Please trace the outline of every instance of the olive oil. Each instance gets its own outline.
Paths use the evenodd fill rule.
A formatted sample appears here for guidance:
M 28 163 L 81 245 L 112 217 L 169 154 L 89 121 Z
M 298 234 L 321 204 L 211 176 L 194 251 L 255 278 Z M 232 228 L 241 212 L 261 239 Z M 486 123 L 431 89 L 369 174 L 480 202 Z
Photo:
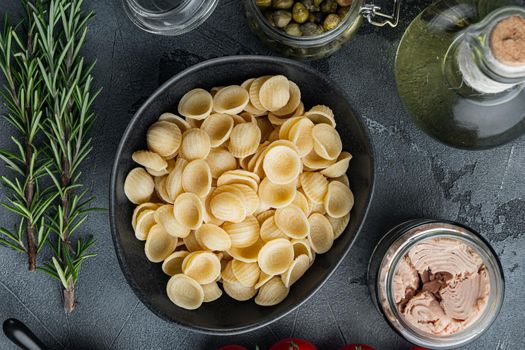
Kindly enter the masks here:
M 486 29 L 494 25 L 493 21 L 500 21 L 502 17 L 497 15 L 498 11 L 517 12 L 519 16 L 524 3 L 507 0 L 448 0 L 436 2 L 426 9 L 413 21 L 405 33 L 399 46 L 396 61 L 396 77 L 399 94 L 408 112 L 419 127 L 433 137 L 449 145 L 460 148 L 477 149 L 493 147 L 503 144 L 525 133 L 525 68 L 523 75 L 517 79 L 506 80 L 504 76 L 477 77 L 481 82 L 469 83 L 466 74 L 473 70 L 478 73 L 483 70 L 480 64 L 490 52 L 490 48 L 476 43 L 486 39 Z M 472 67 L 462 69 L 460 56 L 472 61 Z

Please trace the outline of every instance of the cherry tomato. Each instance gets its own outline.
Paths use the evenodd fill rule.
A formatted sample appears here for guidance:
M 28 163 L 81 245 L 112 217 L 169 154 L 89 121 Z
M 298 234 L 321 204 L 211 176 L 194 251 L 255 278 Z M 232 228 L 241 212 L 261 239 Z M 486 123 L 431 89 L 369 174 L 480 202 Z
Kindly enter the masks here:
M 305 340 L 296 338 L 288 338 L 280 341 L 274 344 L 270 349 L 271 350 L 317 350 L 317 348 L 311 343 Z
M 351 345 L 346 345 L 338 349 L 339 350 L 373 350 L 375 349 L 370 346 L 362 344 L 349 344 Z
M 226 345 L 224 346 L 223 346 L 216 350 L 249 350 L 246 347 L 238 345 Z

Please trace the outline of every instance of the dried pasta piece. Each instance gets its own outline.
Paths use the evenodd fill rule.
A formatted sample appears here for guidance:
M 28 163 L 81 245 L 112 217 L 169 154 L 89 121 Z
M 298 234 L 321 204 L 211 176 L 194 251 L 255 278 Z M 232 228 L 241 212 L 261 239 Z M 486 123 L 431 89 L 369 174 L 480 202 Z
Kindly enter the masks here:
M 182 173 L 182 187 L 184 191 L 194 193 L 199 197 L 203 197 L 207 196 L 211 189 L 212 181 L 211 169 L 206 161 L 202 159 L 198 159 L 192 161 L 187 164 Z
M 314 203 L 323 203 L 325 197 L 328 189 L 328 180 L 321 174 L 317 172 L 305 172 L 300 175 L 301 186 L 303 190 L 306 197 Z
M 183 238 L 183 241 L 187 251 L 191 252 L 195 252 L 204 250 L 204 247 L 200 246 L 200 245 L 196 238 L 195 231 L 191 231 L 187 236 Z
M 283 231 L 282 232 L 276 224 L 275 223 L 275 219 L 273 215 L 265 220 L 261 226 L 260 232 L 260 236 L 263 241 L 266 242 L 279 238 L 283 238 L 287 239 L 288 238 Z
M 221 266 L 220 261 L 216 255 L 210 252 L 202 251 L 198 251 L 189 254 L 184 260 L 182 267 L 184 274 L 190 277 L 202 285 L 211 283 L 216 281 L 216 279 L 221 275 Z
M 171 276 L 182 273 L 182 265 L 184 258 L 190 253 L 184 250 L 180 250 L 174 252 L 166 258 L 163 262 L 162 267 L 162 271 L 167 275 Z
M 335 158 L 332 160 L 328 160 L 323 158 L 316 154 L 314 150 L 312 150 L 312 151 L 302 158 L 303 163 L 305 168 L 312 171 L 317 170 L 321 170 L 327 168 L 336 162 Z
M 153 210 L 147 209 L 143 211 L 138 215 L 135 231 L 135 235 L 137 239 L 143 241 L 147 239 L 148 234 L 150 230 L 156 223 L 155 216 L 155 211 Z
M 210 89 L 210 93 L 212 96 L 213 98 L 222 88 L 223 90 L 224 86 L 215 86 Z
M 155 218 L 156 222 L 160 223 L 169 234 L 175 237 L 184 238 L 188 236 L 190 232 L 189 228 L 182 224 L 175 218 L 174 213 L 174 206 L 168 204 L 159 207 L 155 212 Z
M 308 120 L 303 117 L 291 117 L 293 118 L 286 119 L 286 120 L 281 126 L 279 130 L 279 138 L 283 140 L 289 140 L 289 135 L 290 131 L 294 125 L 295 126 L 298 123 L 303 119 Z
M 259 176 L 254 173 L 245 170 L 237 169 L 233 170 L 229 170 L 223 173 L 217 180 L 217 185 L 222 186 L 230 184 L 243 184 L 248 186 L 257 192 L 260 180 Z
M 129 201 L 135 204 L 139 204 L 150 201 L 151 197 L 154 192 L 154 182 L 152 178 L 146 171 L 144 168 L 135 168 L 129 172 L 125 180 L 124 185 L 124 192 Z
M 145 250 L 145 254 L 149 261 L 156 263 L 161 262 L 167 258 L 175 249 L 177 244 L 178 239 L 168 234 L 163 227 L 159 224 L 155 224 L 149 231 L 144 248 Z
M 289 206 L 282 208 L 277 209 L 274 218 L 275 223 L 278 228 L 285 234 L 289 237 L 295 239 L 300 239 L 304 238 L 308 235 L 309 231 L 309 224 L 308 219 L 304 212 L 298 207 L 293 205 L 289 205 Z
M 202 225 L 204 208 L 202 202 L 198 196 L 193 193 L 187 192 L 178 196 L 173 206 L 173 210 L 176 221 L 182 225 L 192 230 L 196 230 Z
M 239 223 L 227 222 L 223 225 L 224 230 L 227 232 L 231 240 L 231 247 L 243 248 L 248 247 L 256 243 L 259 238 L 260 226 L 256 218 L 252 216 L 247 216 L 244 221 Z
M 210 224 L 203 224 L 195 233 L 195 237 L 200 246 L 206 249 L 213 251 L 222 251 L 227 250 L 231 248 L 231 241 L 230 237 L 226 231 L 220 227 L 216 225 Z
M 324 200 L 324 206 L 327 214 L 334 218 L 340 218 L 348 214 L 351 210 L 354 204 L 354 197 L 352 191 L 345 185 L 338 181 L 332 181 L 328 186 L 328 190 Z
M 337 178 L 345 175 L 349 167 L 350 160 L 352 159 L 352 155 L 348 152 L 343 151 L 339 156 L 336 163 L 333 164 L 321 171 L 321 174 L 329 178 Z
M 350 187 L 349 179 L 347 175 L 346 174 L 344 175 L 333 179 L 333 181 L 338 181 L 342 183 L 348 187 Z
M 300 255 L 304 255 L 308 256 L 310 263 L 312 263 L 315 257 L 315 253 L 312 250 L 309 242 L 308 239 L 301 239 L 299 240 L 293 240 L 291 241 L 294 251 L 294 258 L 296 258 L 300 256 Z
M 288 288 L 292 285 L 304 275 L 310 266 L 310 258 L 306 255 L 301 255 L 295 258 L 290 267 L 286 272 L 281 275 L 281 278 L 286 288 Z
M 259 187 L 259 192 L 258 190 L 260 201 L 274 208 L 280 208 L 284 207 L 288 205 L 294 200 L 297 189 L 296 182 L 292 182 L 284 185 L 273 184 L 268 178 L 264 178 Z
M 249 88 L 250 101 L 251 103 L 254 107 L 255 108 L 260 111 L 266 111 L 266 110 L 262 105 L 260 101 L 260 91 L 262 86 L 267 80 L 271 78 L 271 76 L 263 76 L 253 80 Z
M 211 148 L 211 143 L 209 135 L 204 131 L 200 129 L 191 129 L 184 132 L 180 149 L 180 156 L 189 161 L 200 159 L 205 159 L 210 152 Z
M 200 128 L 204 120 L 198 120 L 186 117 L 185 120 L 190 126 L 190 128 Z
M 280 277 L 273 277 L 260 288 L 258 293 L 255 299 L 255 304 L 262 306 L 272 306 L 276 305 L 280 303 L 288 296 L 289 290 L 284 284 Z
M 237 280 L 245 287 L 254 287 L 258 281 L 260 275 L 260 271 L 259 267 L 257 263 L 247 263 L 237 260 L 232 260 L 232 271 Z
M 325 159 L 333 160 L 338 158 L 342 150 L 342 142 L 339 133 L 334 128 L 329 125 L 322 123 L 314 126 L 312 130 L 312 135 L 314 143 L 313 147 L 316 154 Z
M 241 248 L 232 247 L 228 252 L 233 258 L 241 261 L 249 263 L 253 262 L 257 262 L 258 256 L 259 253 L 264 244 L 263 240 L 258 240 L 256 243 L 249 247 Z
M 223 284 L 224 291 L 232 298 L 238 301 L 244 301 L 248 300 L 252 298 L 257 294 L 256 288 L 243 286 L 240 282 L 232 282 L 224 281 Z
M 213 100 L 213 108 L 216 112 L 221 113 L 225 113 L 235 115 L 239 114 L 243 111 L 250 101 L 249 94 L 243 87 L 236 85 L 232 85 L 223 88 L 214 95 Z
M 272 132 L 273 131 L 273 127 L 271 123 L 268 119 L 268 118 L 264 116 L 262 117 L 258 117 L 256 120 L 258 126 L 261 131 L 261 142 L 268 140 L 269 136 Z
M 246 215 L 252 215 L 256 212 L 259 207 L 259 198 L 256 191 L 251 187 L 247 185 L 243 184 L 232 184 L 232 186 L 238 188 L 242 193 L 244 200 L 244 204 L 246 211 Z
M 206 160 L 210 168 L 212 178 L 216 179 L 229 170 L 233 170 L 237 169 L 237 161 L 235 157 L 225 148 L 220 147 L 218 148 L 212 148 Z
M 258 214 L 256 217 L 260 224 L 262 225 L 266 220 L 274 215 L 275 211 L 274 209 L 267 209 Z M 262 227 L 261 225 L 261 229 L 262 231 Z
M 150 126 L 147 132 L 147 145 L 150 150 L 165 158 L 171 158 L 175 157 L 181 144 L 182 136 L 181 130 L 179 128 L 176 124 L 166 121 L 158 121 Z
M 261 271 L 260 270 L 260 274 L 259 279 L 254 288 L 258 289 L 260 288 L 270 280 L 273 276 L 267 274 Z
M 172 113 L 164 113 L 159 117 L 159 121 L 167 121 L 173 123 L 178 126 L 180 130 L 182 133 L 187 130 L 192 128 L 192 126 L 184 119 Z
M 139 214 L 140 214 L 146 210 L 156 210 L 159 206 L 159 204 L 155 203 L 146 202 L 139 205 L 134 209 L 132 217 L 132 226 L 133 230 L 135 230 Z
M 137 163 L 145 167 L 159 172 L 167 168 L 168 165 L 165 159 L 164 159 L 158 154 L 154 152 L 150 151 L 146 151 L 142 150 L 143 151 L 135 151 L 132 155 L 132 159 Z
M 276 111 L 286 106 L 290 99 L 290 85 L 288 80 L 285 76 L 281 75 L 276 75 L 265 81 L 261 86 L 259 93 L 259 100 L 264 109 L 271 112 Z
M 200 284 L 191 278 L 183 274 L 177 274 L 172 276 L 168 282 L 166 291 L 169 298 L 173 303 L 182 308 L 189 310 L 194 310 L 200 307 L 204 300 L 204 293 Z
M 280 117 L 285 116 L 291 114 L 295 112 L 299 106 L 301 102 L 301 92 L 298 86 L 293 81 L 289 81 L 289 99 L 286 105 L 279 109 L 280 110 L 273 111 L 273 114 Z
M 225 281 L 230 282 L 239 282 L 233 273 L 232 264 L 233 264 L 233 260 L 231 260 L 227 262 L 224 268 L 223 268 L 221 272 L 221 277 L 223 283 Z
M 204 131 L 209 135 L 211 147 L 216 147 L 226 142 L 229 138 L 231 132 L 233 128 L 234 124 L 233 118 L 227 114 L 221 114 L 217 113 L 212 115 L 205 119 L 200 128 Z
M 179 114 L 187 118 L 198 120 L 202 120 L 209 116 L 212 110 L 213 106 L 213 98 L 209 92 L 203 89 L 198 88 L 190 91 L 185 94 L 181 99 L 178 106 L 178 110 Z
M 175 160 L 176 159 L 172 158 L 171 159 L 167 159 L 165 160 L 167 165 L 166 167 L 159 171 L 154 170 L 150 168 L 146 168 L 146 171 L 151 175 L 155 177 L 159 177 L 167 175 L 174 169 L 175 165 Z
M 327 214 L 326 213 L 324 203 L 318 203 L 310 202 L 311 209 L 311 213 L 319 213 L 323 215 Z
M 310 120 L 305 118 L 302 118 L 290 128 L 287 138 L 295 144 L 297 148 L 297 151 L 300 157 L 303 157 L 307 155 L 313 150 L 314 144 L 312 136 L 312 132 L 314 125 Z
M 249 112 L 255 116 L 259 116 L 263 115 L 267 112 L 266 111 L 255 108 L 251 102 L 251 98 L 250 100 L 246 107 L 245 106 L 245 111 Z M 255 78 L 251 78 L 243 82 L 241 85 L 248 93 L 249 95 L 251 86 Z
M 204 223 L 206 223 L 213 224 L 219 226 L 221 225 L 225 222 L 216 218 L 211 211 L 210 203 L 212 198 L 213 198 L 215 192 L 215 188 L 213 186 L 206 198 L 205 197 L 204 204 L 203 219 Z
M 313 107 L 304 115 L 309 119 L 315 124 L 323 124 L 321 123 L 327 124 L 335 128 L 336 124 L 333 111 L 329 107 L 322 105 L 318 105 Z
M 279 238 L 266 242 L 259 252 L 257 261 L 261 270 L 270 275 L 277 275 L 286 271 L 289 267 L 294 258 L 294 254 L 293 247 L 290 241 L 282 238 Z
M 349 213 L 344 216 L 340 218 L 333 218 L 329 216 L 327 216 L 327 218 L 331 224 L 333 229 L 334 235 L 334 239 L 335 239 L 339 238 L 346 228 L 347 227 L 350 220 L 350 213 Z
M 209 284 L 202 285 L 202 287 L 204 294 L 204 302 L 210 302 L 214 301 L 218 299 L 222 296 L 223 292 L 222 291 L 216 282 L 213 282 Z
M 243 158 L 252 154 L 256 152 L 260 143 L 261 137 L 261 131 L 256 124 L 252 123 L 244 123 L 235 125 L 230 135 L 230 139 L 229 143 L 228 148 L 234 157 L 239 158 Z
M 311 247 L 316 253 L 321 254 L 325 253 L 330 250 L 333 244 L 334 238 L 333 228 L 327 218 L 323 215 L 318 213 L 313 213 L 309 218 L 310 228 L 310 232 L 308 237 Z
M 270 148 L 266 153 L 263 162 L 263 168 L 266 175 L 271 182 L 275 184 L 282 185 L 295 181 L 302 171 L 302 162 L 295 150 L 286 146 L 276 146 Z
M 210 202 L 210 206 L 211 212 L 214 216 L 220 220 L 233 222 L 234 223 L 242 222 L 246 217 L 246 210 L 241 198 L 234 194 L 226 192 L 222 192 L 224 193 L 214 194 L 214 195 Z
M 172 203 L 171 199 L 168 195 L 167 191 L 166 190 L 166 184 L 167 176 L 163 176 L 161 177 L 155 177 L 154 180 L 155 192 L 157 196 L 158 197 L 164 202 L 168 203 Z
M 296 193 L 295 197 L 291 204 L 292 205 L 294 205 L 298 207 L 303 211 L 306 216 L 309 216 L 311 212 L 311 209 L 308 201 L 305 195 L 301 192 L 303 190 L 298 190 Z
M 170 202 L 174 202 L 177 196 L 183 192 L 182 181 L 182 174 L 184 170 L 188 163 L 188 161 L 182 158 L 178 157 L 175 162 L 175 165 L 173 169 L 167 176 L 165 186 L 166 192 L 169 198 L 170 198 Z

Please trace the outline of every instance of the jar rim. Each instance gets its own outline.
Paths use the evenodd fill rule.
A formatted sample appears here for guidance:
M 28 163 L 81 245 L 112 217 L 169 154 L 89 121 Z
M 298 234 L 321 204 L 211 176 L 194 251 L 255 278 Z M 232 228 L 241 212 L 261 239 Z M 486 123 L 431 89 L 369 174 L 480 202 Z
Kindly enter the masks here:
M 377 283 L 381 281 L 385 282 L 384 288 L 377 286 L 378 290 L 383 293 L 389 308 L 389 312 L 395 319 L 396 324 L 386 316 L 386 318 L 393 328 L 410 341 L 422 346 L 444 349 L 467 344 L 488 329 L 496 319 L 503 304 L 505 289 L 503 270 L 496 254 L 488 242 L 475 231 L 460 225 L 450 222 L 430 221 L 432 222 L 423 222 L 418 225 L 407 227 L 395 228 L 387 235 L 401 233 L 391 244 L 387 251 L 392 247 L 399 244 L 394 252 L 390 252 L 391 258 L 386 278 L 378 278 Z M 460 240 L 470 245 L 479 254 L 487 268 L 491 284 L 488 301 L 480 317 L 462 331 L 455 334 L 444 336 L 436 336 L 416 329 L 407 323 L 397 307 L 393 295 L 393 277 L 397 269 L 397 265 L 413 246 L 426 240 L 440 237 L 445 237 Z M 423 229 L 429 225 L 441 225 L 433 229 L 429 230 Z M 379 270 L 381 271 L 387 253 L 382 259 Z M 407 241 L 399 243 L 403 239 Z M 380 308 L 385 312 L 382 305 Z
M 320 35 L 312 36 L 294 36 L 289 34 L 270 25 L 264 15 L 260 8 L 256 5 L 255 0 L 246 0 L 246 1 L 263 27 L 276 39 L 288 45 L 298 44 L 308 46 L 314 46 L 324 42 L 331 41 L 338 37 L 350 26 L 357 20 L 361 19 L 360 9 L 364 0 L 354 0 L 349 11 L 344 20 L 335 28 Z
M 205 22 L 214 11 L 217 5 L 219 0 L 183 0 L 170 9 L 156 11 L 147 9 L 135 0 L 122 0 L 123 7 L 127 15 L 134 24 L 143 30 L 150 33 L 166 35 L 180 35 L 193 30 Z

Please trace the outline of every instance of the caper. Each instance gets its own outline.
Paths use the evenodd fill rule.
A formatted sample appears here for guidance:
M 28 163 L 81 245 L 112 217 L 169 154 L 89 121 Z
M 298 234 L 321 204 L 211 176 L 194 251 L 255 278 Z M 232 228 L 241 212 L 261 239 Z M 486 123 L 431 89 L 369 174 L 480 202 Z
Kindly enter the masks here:
M 291 8 L 292 8 L 293 4 L 294 4 L 294 0 L 273 0 L 272 4 L 273 8 L 279 9 L 283 9 L 287 10 Z
M 325 13 L 336 13 L 338 5 L 336 1 L 337 0 L 324 0 L 320 7 L 322 12 Z
M 323 28 L 327 31 L 334 29 L 340 22 L 340 17 L 336 14 L 329 14 L 325 19 L 323 23 Z
M 320 5 L 324 0 L 314 0 L 314 6 L 319 7 Z
M 278 10 L 273 13 L 273 21 L 277 27 L 282 28 L 289 24 L 292 19 L 292 14 L 288 11 L 282 10 Z
M 350 6 L 346 6 L 348 7 L 340 7 L 337 12 L 337 13 L 340 17 L 341 18 L 345 18 L 348 13 L 350 9 Z
M 259 7 L 265 8 L 271 6 L 272 2 L 272 0 L 256 0 L 256 5 Z
M 318 25 L 314 23 L 308 22 L 303 24 L 302 24 L 300 28 L 304 36 L 314 36 L 319 35 L 323 33 L 323 28 Z
M 275 27 L 275 24 L 273 18 L 273 12 L 269 11 L 265 11 L 267 12 L 264 12 L 264 15 L 269 24 L 273 27 Z
M 315 9 L 314 0 L 301 0 L 301 2 L 308 11 L 315 11 Z
M 293 7 L 293 20 L 298 23 L 303 23 L 307 20 L 309 16 L 309 12 L 303 4 L 299 2 L 297 2 Z
M 296 23 L 289 23 L 284 29 L 287 34 L 294 36 L 302 36 L 302 31 L 301 33 L 300 25 Z
M 323 21 L 323 14 L 319 12 L 314 12 L 316 13 L 310 13 L 308 20 L 310 22 L 318 23 L 322 23 Z
M 344 7 L 349 6 L 352 4 L 353 0 L 336 0 L 338 4 L 339 5 Z

